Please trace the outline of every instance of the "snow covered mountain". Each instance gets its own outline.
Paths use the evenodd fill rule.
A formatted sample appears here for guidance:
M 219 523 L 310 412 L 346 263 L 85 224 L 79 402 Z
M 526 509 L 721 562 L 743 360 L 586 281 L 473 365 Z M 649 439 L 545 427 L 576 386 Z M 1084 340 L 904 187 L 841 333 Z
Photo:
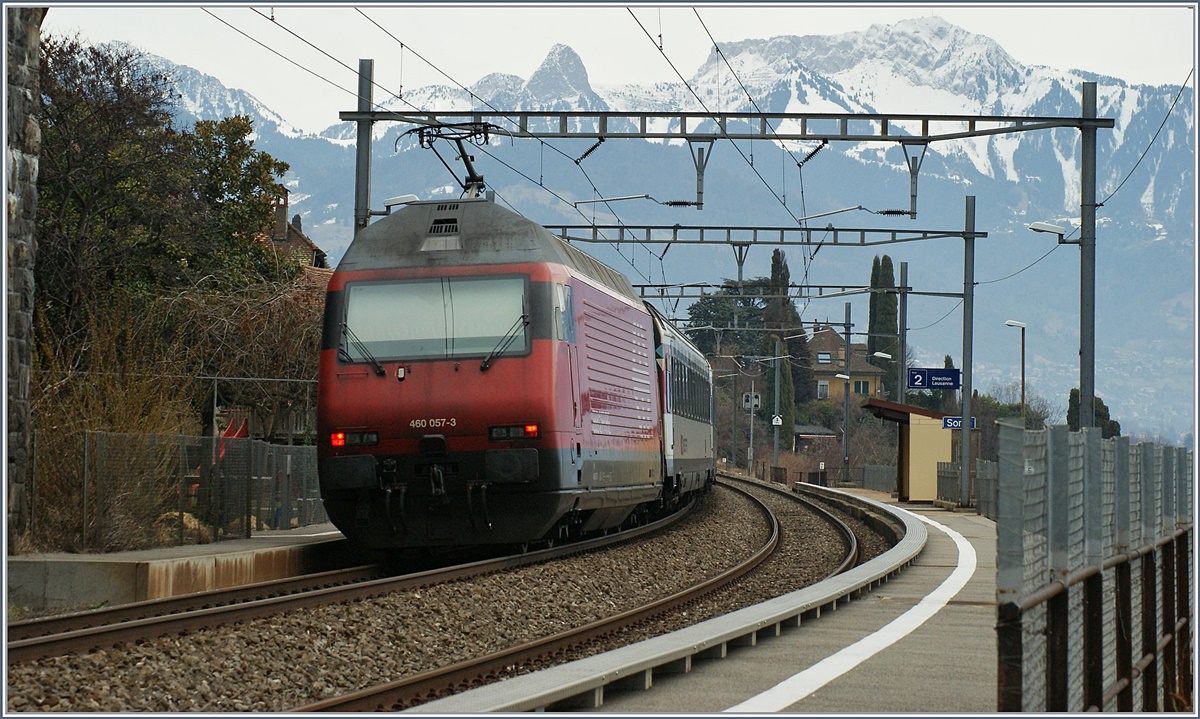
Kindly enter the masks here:
M 930 16 L 852 33 L 749 39 L 715 48 L 687 82 L 592 87 L 582 60 L 569 47 L 557 44 L 530 78 L 489 74 L 467 88 L 441 85 L 413 89 L 383 104 L 394 109 L 450 112 L 464 110 L 803 112 L 1079 117 L 1082 81 L 1097 82 L 1099 117 L 1113 119 L 1116 127 L 1098 131 L 1097 390 L 1127 433 L 1153 434 L 1176 442 L 1195 425 L 1195 123 L 1193 90 L 1135 85 L 1082 70 L 1023 66 L 995 42 Z M 1002 324 L 1006 318 L 1028 322 L 1027 372 L 1030 390 L 1065 406 L 1068 389 L 1078 383 L 1079 250 L 1025 229 L 1032 220 L 1079 226 L 1079 133 L 1068 128 L 937 142 L 928 147 L 918 173 L 917 220 L 852 212 L 821 219 L 818 226 L 961 230 L 965 195 L 977 197 L 976 228 L 989 234 L 975 244 L 974 386 L 982 391 L 1016 380 L 1018 338 Z M 816 143 L 730 142 L 714 144 L 706 172 L 703 212 L 647 201 L 573 206 L 576 200 L 647 194 L 660 201 L 694 199 L 696 176 L 692 155 L 684 142 L 611 140 L 581 160 L 593 143 L 585 140 L 539 141 L 494 137 L 475 151 L 475 164 L 501 202 L 540 222 L 768 226 L 794 226 L 797 218 L 860 205 L 873 209 L 909 209 L 909 161 L 897 143 L 833 143 L 799 169 L 796 164 Z M 250 96 L 163 60 L 184 98 L 184 119 L 250 114 L 257 130 L 256 146 L 289 163 L 292 212 L 301 214 L 305 230 L 336 262 L 351 239 L 354 127 L 344 122 L 315 135 L 300 133 Z M 954 239 L 812 252 L 801 246 L 785 247 L 793 278 L 817 285 L 865 285 L 874 255 L 889 254 L 895 264 L 909 262 L 909 282 L 916 292 L 962 292 L 963 242 Z M 388 196 L 410 192 L 425 198 L 459 195 L 461 174 L 450 145 L 435 146 L 457 171 L 457 178 L 398 124 L 375 124 L 372 207 Z M 585 248 L 639 282 L 718 282 L 738 273 L 729 248 L 590 245 Z M 961 359 L 962 320 L 953 299 L 913 296 L 909 304 L 909 338 L 920 366 L 940 366 L 943 354 Z M 805 321 L 841 318 L 844 299 L 798 302 Z M 744 271 L 747 278 L 769 274 L 770 247 L 751 248 Z M 865 328 L 866 298 L 853 298 L 853 317 Z M 686 317 L 687 300 L 664 309 Z

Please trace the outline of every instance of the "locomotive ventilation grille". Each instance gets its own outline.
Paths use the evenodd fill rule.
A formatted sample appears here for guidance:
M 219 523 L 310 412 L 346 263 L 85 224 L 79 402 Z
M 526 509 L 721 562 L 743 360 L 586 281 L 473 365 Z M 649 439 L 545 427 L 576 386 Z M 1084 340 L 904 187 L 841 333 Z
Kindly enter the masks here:
M 459 224 L 457 218 L 441 218 L 439 219 L 434 219 L 427 233 L 429 235 L 438 235 L 455 234 L 459 232 Z
M 442 203 L 436 206 L 436 211 L 440 212 L 447 211 L 455 211 L 459 209 L 459 203 Z

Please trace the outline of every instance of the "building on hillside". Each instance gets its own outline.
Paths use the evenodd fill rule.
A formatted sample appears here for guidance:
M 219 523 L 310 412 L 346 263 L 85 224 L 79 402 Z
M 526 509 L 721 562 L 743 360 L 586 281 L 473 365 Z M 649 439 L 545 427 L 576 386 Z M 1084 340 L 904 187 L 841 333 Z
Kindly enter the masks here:
M 792 453 L 803 453 L 810 452 L 817 453 L 829 447 L 837 446 L 840 441 L 840 433 L 818 425 L 808 425 L 794 424 Z
M 845 373 L 845 341 L 839 327 L 815 323 L 808 337 L 808 347 L 813 363 L 813 371 L 817 399 L 843 400 L 845 381 L 835 375 Z M 882 397 L 882 381 L 885 371 L 867 361 L 866 345 L 851 342 L 850 347 L 850 361 L 849 365 L 850 389 L 853 395 L 868 398 Z
M 270 236 L 262 239 L 280 254 L 293 256 L 306 266 L 321 268 L 327 268 L 326 253 L 302 232 L 300 218 L 297 214 L 290 223 L 287 218 L 289 207 L 288 191 L 284 190 L 276 199 L 275 208 L 275 222 Z

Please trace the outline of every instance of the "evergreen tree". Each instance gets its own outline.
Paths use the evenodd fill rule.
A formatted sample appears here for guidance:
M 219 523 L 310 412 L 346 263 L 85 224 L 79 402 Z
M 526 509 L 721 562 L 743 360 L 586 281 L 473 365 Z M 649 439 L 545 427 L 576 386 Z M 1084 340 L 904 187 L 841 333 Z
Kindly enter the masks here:
M 1099 396 L 1094 396 L 1094 425 L 1101 429 L 1102 438 L 1107 439 L 1120 436 L 1121 430 L 1119 422 L 1110 418 L 1110 410 Z M 1081 402 L 1081 395 L 1078 388 L 1072 388 L 1069 394 L 1067 414 L 1067 423 L 1070 431 L 1079 431 L 1081 420 L 1080 416 Z
M 193 134 L 175 129 L 171 123 L 175 101 L 168 77 L 148 68 L 141 53 L 127 46 L 87 46 L 78 39 L 49 36 L 42 39 L 39 124 L 43 139 L 39 174 L 38 251 L 35 306 L 42 325 L 82 352 L 87 344 L 79 339 L 89 315 L 125 303 L 136 313 L 162 294 L 187 289 L 202 281 L 226 288 L 264 279 L 285 279 L 299 268 L 280 265 L 256 236 L 272 225 L 274 198 L 280 190 L 275 180 L 288 166 L 252 148 L 249 117 L 197 123 Z
M 867 350 L 868 358 L 872 357 L 876 350 L 877 342 L 879 303 L 879 295 L 873 291 L 869 295 Z M 881 259 L 877 254 L 873 260 L 869 287 L 873 290 L 880 286 Z
M 765 304 L 760 295 L 769 294 L 770 278 L 761 277 L 743 281 L 743 295 L 739 296 L 736 280 L 725 279 L 721 288 L 713 294 L 698 299 L 688 307 L 688 324 L 683 330 L 705 355 L 729 355 L 756 354 L 762 336 L 761 332 L 746 332 L 733 330 L 735 315 L 739 327 L 761 328 L 764 322 Z M 718 334 L 720 338 L 720 352 L 717 346 Z M 718 330 L 708 328 L 723 328 Z
M 792 389 L 786 396 L 792 398 L 792 403 L 803 403 L 814 399 L 816 391 L 812 370 L 811 355 L 800 317 L 790 296 L 790 273 L 784 251 L 775 248 L 772 257 L 771 294 L 776 295 L 768 304 L 765 320 L 768 328 L 780 330 L 779 338 L 787 337 L 783 353 L 788 355 L 789 372 L 795 370 L 795 376 L 790 376 L 788 384 Z
M 882 383 L 888 397 L 893 398 L 897 396 L 895 365 L 902 360 L 899 356 L 898 329 L 898 296 L 893 292 L 871 294 L 876 303 L 876 310 L 873 317 L 875 327 L 870 330 L 875 341 L 874 348 L 868 352 L 869 361 L 884 370 Z M 884 255 L 881 260 L 878 278 L 872 287 L 893 291 L 896 287 L 894 278 L 893 265 L 890 256 Z M 876 351 L 888 354 L 894 359 L 888 360 L 873 356 Z

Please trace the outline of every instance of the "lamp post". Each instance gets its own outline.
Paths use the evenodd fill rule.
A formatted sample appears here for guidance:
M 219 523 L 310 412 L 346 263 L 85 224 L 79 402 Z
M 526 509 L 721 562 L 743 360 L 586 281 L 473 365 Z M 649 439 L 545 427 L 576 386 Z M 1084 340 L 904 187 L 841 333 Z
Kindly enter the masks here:
M 1077 244 L 1080 249 L 1080 338 L 1079 357 L 1080 427 L 1091 427 L 1095 425 L 1095 309 L 1096 223 L 1096 167 L 1097 95 L 1095 82 L 1083 82 L 1082 86 L 1080 140 L 1080 212 L 1079 237 L 1075 240 L 1064 239 L 1064 228 L 1044 222 L 1035 222 L 1028 226 L 1030 230 L 1058 235 L 1058 244 Z
M 1005 326 L 1020 328 L 1021 336 L 1021 400 L 1022 422 L 1022 428 L 1027 430 L 1026 421 L 1025 371 L 1025 336 L 1026 324 L 1022 322 L 1014 320 L 1005 320 Z
M 844 380 L 844 416 L 843 439 L 843 469 L 842 482 L 849 483 L 849 447 L 850 407 L 850 361 L 851 345 L 850 341 L 851 317 L 851 303 L 846 301 L 845 306 L 844 341 L 844 374 L 836 375 Z
M 753 475 L 754 450 L 753 446 L 754 428 L 753 414 L 755 393 L 754 390 L 754 380 L 752 379 L 751 385 L 750 400 L 747 407 L 748 413 L 748 419 L 750 430 L 747 456 L 748 470 Z
M 891 354 L 885 352 L 877 351 L 872 354 L 873 357 L 879 358 L 887 361 L 891 361 L 893 359 Z
M 779 454 L 779 433 L 780 425 L 776 423 L 776 418 L 780 417 L 780 390 L 779 386 L 780 382 L 780 341 L 777 337 L 775 341 L 774 376 L 774 412 L 772 420 L 773 430 L 773 468 L 779 466 L 778 458 Z

